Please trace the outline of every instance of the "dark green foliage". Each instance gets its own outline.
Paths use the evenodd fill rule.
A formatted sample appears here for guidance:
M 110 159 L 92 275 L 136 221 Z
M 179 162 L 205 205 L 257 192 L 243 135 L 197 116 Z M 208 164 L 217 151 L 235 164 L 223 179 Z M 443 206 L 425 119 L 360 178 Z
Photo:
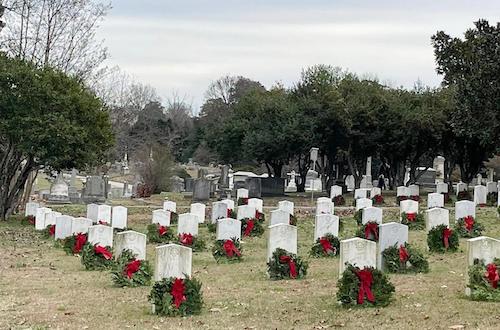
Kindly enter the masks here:
M 166 230 L 166 234 L 160 235 L 159 231 L 160 225 L 158 224 L 149 224 L 147 227 L 147 237 L 149 242 L 152 243 L 169 243 L 174 240 L 174 235 L 173 231 L 171 227 L 165 227 L 167 231 Z
M 333 202 L 335 206 L 341 206 L 345 205 L 345 200 L 343 196 L 342 195 L 338 195 L 333 198 Z
M 355 236 L 373 241 L 378 242 L 378 231 L 379 233 L 378 224 L 375 222 L 370 221 L 365 224 L 360 226 L 359 226 L 357 230 L 356 231 Z M 377 234 L 376 236 L 372 233 L 374 232 L 370 232 L 368 237 L 366 237 L 365 232 L 365 230 L 368 224 L 377 224 L 377 228 L 376 230 Z
M 244 205 L 248 205 L 248 198 L 238 198 L 237 203 L 238 206 Z
M 123 287 L 127 286 L 131 287 L 144 286 L 149 286 L 151 282 L 152 274 L 152 270 L 150 265 L 147 260 L 141 260 L 141 264 L 138 271 L 133 274 L 132 278 L 128 278 L 126 271 L 126 268 L 130 261 L 134 261 L 136 257 L 131 250 L 124 250 L 113 266 L 113 269 L 111 273 L 113 282 L 115 286 Z
M 154 313 L 158 315 L 167 316 L 184 316 L 200 314 L 203 304 L 203 299 L 201 289 L 202 284 L 196 279 L 184 279 L 185 290 L 184 293 L 186 300 L 182 302 L 178 309 L 174 304 L 171 292 L 172 286 L 176 278 L 169 278 L 155 282 L 148 298 L 150 303 L 154 304 Z
M 372 272 L 373 278 L 373 282 L 371 286 L 371 290 L 375 298 L 375 302 L 372 303 L 365 299 L 363 304 L 358 304 L 357 301 L 360 281 L 356 273 L 360 269 L 352 265 L 348 264 L 337 284 L 338 289 L 336 295 L 338 300 L 346 307 L 353 307 L 357 306 L 366 307 L 383 307 L 389 305 L 392 295 L 395 291 L 395 288 L 384 273 L 374 268 L 367 268 Z
M 210 233 L 216 233 L 217 223 L 208 222 L 207 224 L 207 228 Z
M 332 246 L 333 247 L 333 251 L 331 253 L 327 253 L 320 242 L 320 238 L 318 238 L 311 248 L 310 255 L 317 258 L 320 257 L 337 257 L 340 251 L 340 240 L 336 237 L 329 233 L 327 234 L 321 238 L 323 238 L 328 240 Z
M 289 224 L 292 225 L 296 226 L 297 224 L 297 217 L 293 216 L 295 215 L 290 215 L 289 220 Z
M 425 228 L 425 221 L 424 216 L 421 212 L 415 215 L 415 220 L 413 221 L 409 221 L 408 218 L 408 214 L 404 212 L 401 215 L 401 223 L 407 225 L 410 230 L 421 230 Z
M 448 227 L 445 225 L 440 225 L 435 227 L 430 230 L 427 236 L 427 242 L 430 252 L 437 252 L 441 253 L 448 252 L 454 252 L 458 250 L 459 246 L 459 237 L 457 232 L 454 229 L 449 239 L 449 248 L 447 249 L 445 248 L 443 238 L 443 230 Z
M 487 196 L 487 205 L 490 206 L 495 206 L 497 205 L 498 193 L 496 192 L 489 192 Z
M 21 224 L 25 225 L 29 225 L 31 226 L 35 225 L 35 216 L 31 215 L 30 216 L 22 217 L 21 220 Z
M 405 243 L 405 247 L 408 253 L 409 257 L 408 262 L 401 262 L 400 259 L 399 246 L 395 245 L 386 249 L 382 253 L 384 266 L 384 270 L 390 273 L 427 273 L 429 270 L 429 265 L 427 260 L 424 256 L 420 251 L 409 244 Z
M 362 219 L 363 209 L 361 209 L 357 211 L 354 214 L 354 219 L 359 227 L 362 223 Z
M 48 225 L 41 233 L 42 237 L 46 239 L 53 237 L 54 237 L 54 233 L 52 231 L 54 230 L 55 232 L 55 225 Z
M 469 282 L 467 286 L 471 291 L 470 294 L 470 299 L 478 301 L 487 301 L 500 302 L 500 286 L 496 289 L 492 287 L 485 276 L 486 270 L 486 266 L 483 260 L 475 259 L 473 265 L 469 267 L 468 273 L 469 277 Z M 497 267 L 497 272 L 500 272 L 500 258 L 495 258 L 493 262 Z
M 248 224 L 249 221 L 252 220 L 254 224 L 252 231 L 251 231 L 249 236 L 254 237 L 260 237 L 264 232 L 264 227 L 263 227 L 261 222 L 256 219 L 253 219 L 245 218 L 241 220 L 242 224 L 242 237 L 246 236 L 244 234 L 247 228 Z
M 457 201 L 466 200 L 472 200 L 472 196 L 470 192 L 466 190 L 467 191 L 460 191 L 457 196 Z
M 170 211 L 170 225 L 177 224 L 178 222 L 178 213 Z
M 217 262 L 218 263 L 225 262 L 229 263 L 238 262 L 242 261 L 242 254 L 243 250 L 239 239 L 233 238 L 232 239 L 232 240 L 235 246 L 239 251 L 240 255 L 235 254 L 231 257 L 228 256 L 225 251 L 224 247 L 223 247 L 225 240 L 216 240 L 214 245 L 212 249 L 212 254 Z
M 192 251 L 195 252 L 200 252 L 204 250 L 205 250 L 206 246 L 205 242 L 199 235 L 195 236 L 193 236 L 193 240 L 191 245 L 187 244 L 183 244 L 181 239 L 181 235 L 178 235 L 178 244 L 186 246 L 192 248 Z
M 481 236 L 484 229 L 484 226 L 481 224 L 475 219 L 474 218 L 474 223 L 471 230 L 470 231 L 466 229 L 465 222 L 465 218 L 461 218 L 456 221 L 456 222 L 454 226 L 454 231 L 456 231 L 460 237 L 467 238 L 472 238 Z
M 382 195 L 375 195 L 375 196 L 371 198 L 373 206 L 374 205 L 383 205 L 384 203 L 384 199 Z
M 107 260 L 101 255 L 96 254 L 94 250 L 95 246 L 90 243 L 86 243 L 83 248 L 82 251 L 81 261 L 84 266 L 86 270 L 104 270 L 111 269 L 114 263 L 113 258 Z M 112 253 L 112 250 L 109 246 L 105 248 Z
M 304 278 L 307 274 L 308 263 L 296 255 L 288 252 L 280 248 L 278 248 L 273 252 L 271 260 L 267 263 L 269 276 L 273 280 L 292 279 L 290 276 L 290 268 L 288 263 L 284 263 L 280 262 L 280 257 L 285 256 L 291 257 L 293 259 L 296 266 L 297 275 L 296 279 Z

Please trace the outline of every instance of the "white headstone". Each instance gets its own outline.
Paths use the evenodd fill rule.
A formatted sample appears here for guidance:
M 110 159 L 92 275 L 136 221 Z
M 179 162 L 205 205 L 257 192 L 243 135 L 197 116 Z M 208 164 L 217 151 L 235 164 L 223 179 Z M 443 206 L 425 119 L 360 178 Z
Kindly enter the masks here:
M 339 226 L 339 217 L 335 215 L 329 214 L 321 214 L 315 216 L 314 238 L 314 242 L 319 238 L 323 237 L 329 233 L 338 238 Z
M 383 259 L 382 252 L 386 249 L 395 245 L 396 244 L 398 248 L 408 242 L 408 226 L 406 225 L 394 222 L 379 225 L 379 236 L 377 256 L 377 268 L 383 270 Z
M 251 206 L 255 207 L 255 209 L 261 213 L 263 213 L 263 200 L 261 199 L 255 198 L 251 198 L 249 199 L 248 200 L 248 205 Z
M 60 239 L 64 239 L 72 235 L 72 227 L 73 217 L 65 215 L 63 215 L 56 218 L 55 236 L 54 234 L 55 240 Z
M 337 196 L 341 196 L 342 194 L 342 188 L 341 186 L 333 185 L 332 187 L 331 185 L 330 198 L 332 199 L 336 197 Z
M 372 207 L 372 205 L 373 203 L 371 199 L 367 198 L 358 198 L 360 199 L 356 199 L 356 211 L 358 211 L 364 208 L 368 207 Z
M 228 216 L 228 207 L 227 203 L 220 201 L 221 202 L 216 202 L 212 203 L 211 223 L 216 223 L 217 219 L 227 218 Z
M 484 260 L 485 264 L 491 263 L 495 258 L 500 258 L 500 240 L 484 236 L 473 238 L 467 240 L 467 261 L 469 266 L 474 264 L 474 259 L 480 259 Z
M 172 212 L 176 213 L 176 202 L 170 201 L 164 201 L 163 204 L 163 210 Z
M 270 225 L 283 224 L 289 224 L 290 216 L 291 215 L 287 212 L 279 209 L 278 210 L 274 210 L 270 212 L 271 216 L 270 221 Z
M 481 185 L 478 185 L 474 187 L 474 201 L 476 205 L 485 204 L 487 203 L 487 189 L 486 187 Z
M 370 190 L 371 189 L 361 188 L 359 189 L 355 189 L 354 194 L 354 198 L 357 199 L 361 198 L 365 198 L 369 197 L 368 194 Z
M 88 228 L 88 242 L 94 245 L 96 244 L 105 247 L 107 246 L 112 247 L 113 245 L 113 228 L 109 226 L 103 225 L 94 225 Z M 57 225 L 56 228 L 57 231 Z
M 289 213 L 289 214 L 294 215 L 294 203 L 289 201 L 280 201 L 278 204 L 278 208 Z
M 381 195 L 382 193 L 382 189 L 378 187 L 375 187 L 371 188 L 370 194 L 370 198 L 372 198 L 378 195 Z
M 102 221 L 108 223 L 108 224 L 111 223 L 111 213 L 112 209 L 111 206 L 107 205 L 98 205 L 97 208 L 97 220 L 91 219 L 95 222 Z
M 411 200 L 404 200 L 400 202 L 400 214 L 405 213 L 413 213 L 418 214 L 419 212 L 419 204 L 417 201 Z
M 408 187 L 408 189 L 411 197 L 412 196 L 419 196 L 419 186 L 414 184 L 413 184 Z
M 232 210 L 235 210 L 235 204 L 233 200 L 229 199 L 225 199 L 220 202 L 222 202 L 226 203 L 228 208 Z
M 471 201 L 465 200 L 461 200 L 463 201 L 457 201 L 455 204 L 455 220 L 469 216 L 472 216 L 474 219 L 476 216 L 476 212 L 475 203 Z
M 169 277 L 182 278 L 191 277 L 192 259 L 192 250 L 191 248 L 175 244 L 169 244 L 160 246 L 155 248 L 156 255 L 154 273 L 154 280 L 159 281 L 164 278 L 171 278 Z
M 113 228 L 125 229 L 127 226 L 128 210 L 126 207 L 120 206 L 116 206 L 112 208 L 112 220 L 111 224 Z
M 93 203 L 87 205 L 87 213 L 86 218 L 93 220 L 93 222 L 97 222 L 98 220 L 98 205 Z
M 443 182 L 439 182 L 441 183 L 437 183 L 436 190 L 437 193 L 448 193 L 448 184 Z
M 410 196 L 410 191 L 408 187 L 404 186 L 401 186 L 397 187 L 397 197 L 404 196 Z
M 27 202 L 25 208 L 25 216 L 35 216 L 36 218 L 36 212 L 39 207 L 40 207 L 39 203 L 33 202 Z
M 468 187 L 466 183 L 461 182 L 457 184 L 456 189 L 456 194 L 458 197 L 459 192 L 463 191 L 467 191 L 468 189 Z
M 276 225 L 269 226 L 269 234 L 268 239 L 267 254 L 268 260 L 270 260 L 274 251 L 278 248 L 284 249 L 290 253 L 297 254 L 297 227 L 292 225 L 284 224 L 278 224 Z
M 196 215 L 199 223 L 204 223 L 205 221 L 205 219 L 206 205 L 201 203 L 192 203 L 190 207 L 190 213 Z
M 440 193 L 429 193 L 427 199 L 427 206 L 430 210 L 430 208 L 439 207 L 444 207 L 444 195 Z
M 115 250 L 115 257 L 118 258 L 124 250 L 131 250 L 137 259 L 144 260 L 146 259 L 146 235 L 135 231 L 128 230 L 116 234 L 114 252 Z
M 241 228 L 242 224 L 240 220 L 233 219 L 229 218 L 225 218 L 217 221 L 216 238 L 218 240 L 224 240 L 236 238 L 237 239 L 241 239 Z
M 171 213 L 162 209 L 160 209 L 152 211 L 152 223 L 154 224 L 156 223 L 162 226 L 166 226 L 169 227 L 170 223 Z
M 369 222 L 375 222 L 379 224 L 379 225 L 382 224 L 383 215 L 383 211 L 381 208 L 373 207 L 367 207 L 363 209 L 362 214 L 362 223 L 363 225 Z
M 53 211 L 49 208 L 41 207 L 36 210 L 35 221 L 35 230 L 43 230 L 46 228 L 45 221 L 46 214 Z
M 328 198 L 318 198 L 316 205 L 316 215 L 323 214 L 334 214 L 334 205 L 332 201 Z
M 449 210 L 444 208 L 431 208 L 433 209 L 426 210 L 425 213 L 425 217 L 426 229 L 428 233 L 431 229 L 440 225 L 445 225 L 449 227 Z
M 73 219 L 71 230 L 71 234 L 74 235 L 80 233 L 86 234 L 88 231 L 89 227 L 93 225 L 93 221 L 91 219 L 80 217 Z
M 249 191 L 248 190 L 244 188 L 241 188 L 237 190 L 237 199 L 244 198 L 248 198 Z
M 187 234 L 192 234 L 193 236 L 197 236 L 198 234 L 199 216 L 190 213 L 186 213 L 184 214 L 180 214 L 178 220 L 177 233 L 180 234 L 186 233 Z
M 237 219 L 240 220 L 247 218 L 251 218 L 249 219 L 255 218 L 256 214 L 256 210 L 255 207 L 247 205 L 242 205 L 237 207 Z
M 488 182 L 486 183 L 487 193 L 498 192 L 498 189 L 497 182 Z
M 341 277 L 343 272 L 346 268 L 346 263 L 351 264 L 360 268 L 367 267 L 372 267 L 376 268 L 377 250 L 377 245 L 375 242 L 357 237 L 349 239 L 340 241 L 340 254 L 339 277 Z
M 44 228 L 45 228 L 49 225 L 55 225 L 56 223 L 56 218 L 63 215 L 59 212 L 52 211 L 45 213 Z

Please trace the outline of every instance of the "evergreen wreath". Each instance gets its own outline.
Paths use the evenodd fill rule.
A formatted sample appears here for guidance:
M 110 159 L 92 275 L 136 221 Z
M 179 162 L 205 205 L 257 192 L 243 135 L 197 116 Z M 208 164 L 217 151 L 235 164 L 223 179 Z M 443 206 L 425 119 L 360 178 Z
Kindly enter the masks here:
M 147 227 L 147 237 L 149 242 L 152 243 L 168 243 L 174 240 L 174 234 L 171 228 L 172 227 L 162 226 L 159 224 L 149 224 Z
M 297 217 L 293 216 L 295 215 L 290 214 L 289 219 L 289 224 L 292 225 L 297 226 Z
M 200 314 L 203 304 L 203 299 L 201 289 L 202 284 L 197 279 L 191 278 L 187 278 L 183 279 L 170 277 L 155 282 L 148 298 L 153 305 L 153 313 L 158 315 L 167 316 L 184 316 Z
M 242 259 L 242 249 L 239 238 L 232 238 L 227 240 L 216 240 L 214 245 L 212 249 L 212 254 L 217 262 L 217 263 L 224 262 L 232 263 L 233 262 L 240 262 Z
M 33 215 L 29 215 L 22 218 L 21 219 L 21 224 L 24 225 L 35 225 L 36 219 L 37 218 Z
M 425 228 L 425 222 L 424 215 L 421 213 L 408 213 L 404 212 L 402 213 L 401 214 L 401 223 L 407 225 L 410 230 L 421 230 Z
M 467 190 L 463 191 L 460 191 L 457 195 L 457 201 L 466 200 L 472 200 L 472 198 L 471 193 Z
M 238 206 L 244 205 L 248 205 L 248 199 L 250 198 L 238 198 L 237 203 Z
M 498 198 L 498 192 L 489 192 L 487 195 L 487 205 L 490 206 L 495 206 L 497 202 Z
M 355 236 L 373 241 L 378 242 L 379 236 L 379 227 L 378 223 L 373 221 L 370 221 L 365 224 L 359 227 L 358 228 Z
M 53 225 L 47 225 L 45 229 L 41 232 L 42 237 L 46 239 L 50 238 L 55 236 L 55 224 L 51 224 Z
M 264 232 L 264 227 L 263 227 L 261 222 L 254 218 L 245 218 L 241 220 L 242 224 L 241 230 L 241 236 L 244 237 L 261 237 Z
M 357 210 L 354 214 L 354 219 L 356 222 L 358 226 L 362 225 L 362 217 L 363 209 L 359 209 L 361 210 Z
M 475 259 L 473 265 L 469 267 L 468 274 L 469 278 L 469 282 L 467 286 L 470 290 L 470 299 L 477 301 L 489 301 L 500 302 L 500 258 L 495 258 L 492 263 L 485 265 L 484 260 Z
M 340 206 L 345 205 L 345 202 L 346 204 L 344 197 L 342 195 L 338 195 L 333 198 L 333 202 L 335 206 Z
M 172 211 L 168 211 L 170 212 L 170 225 L 177 224 L 178 222 L 178 213 Z
M 127 249 L 123 251 L 116 261 L 111 273 L 112 277 L 112 280 L 116 286 L 123 287 L 127 286 L 131 287 L 144 286 L 149 286 L 151 282 L 152 274 L 151 266 L 147 260 L 141 260 L 136 258 L 132 251 Z
M 63 248 L 67 255 L 77 255 L 82 253 L 82 250 L 84 246 L 87 242 L 87 234 L 82 233 L 78 233 L 64 239 Z
M 216 232 L 217 224 L 217 220 L 215 223 L 209 222 L 207 222 L 207 228 L 210 233 L 214 233 Z
M 183 233 L 178 235 L 178 243 L 181 245 L 192 248 L 193 252 L 197 252 L 202 251 L 205 249 L 205 243 L 202 238 L 198 235 L 193 235 L 189 233 Z
M 83 246 L 82 253 L 81 263 L 84 265 L 86 270 L 104 270 L 112 268 L 114 262 L 112 255 L 112 250 L 110 246 L 104 247 L 97 244 L 93 245 L 88 242 Z
M 237 214 L 235 210 L 231 209 L 228 208 L 227 211 L 227 218 L 237 219 L 235 218 L 237 218 Z
M 270 279 L 274 280 L 291 279 L 299 279 L 304 277 L 307 273 L 308 263 L 296 255 L 288 252 L 285 249 L 277 248 L 273 253 L 271 258 L 267 264 L 268 268 L 268 272 Z
M 386 249 L 382 252 L 384 268 L 388 273 L 427 273 L 429 270 L 429 264 L 427 260 L 420 251 L 406 242 L 404 245 L 397 246 L 397 244 Z
M 484 226 L 478 222 L 471 215 L 466 217 L 460 218 L 456 221 L 454 229 L 460 237 L 467 238 L 472 238 L 481 236 L 483 229 L 484 231 Z
M 313 257 L 334 257 L 339 255 L 340 249 L 340 240 L 331 233 L 327 233 L 322 237 L 317 239 L 311 249 L 310 254 Z
M 389 280 L 388 276 L 375 268 L 367 267 L 361 269 L 350 264 L 348 264 L 337 284 L 338 290 L 336 295 L 338 300 L 346 307 L 360 306 L 363 307 L 384 307 L 390 304 L 392 295 L 395 291 L 395 287 Z
M 401 201 L 407 200 L 411 198 L 409 196 L 405 196 L 401 195 L 402 196 L 397 196 L 396 198 L 398 205 L 399 205 Z
M 447 252 L 454 252 L 458 250 L 459 244 L 459 237 L 457 232 L 448 228 L 446 225 L 442 224 L 431 229 L 427 236 L 427 243 L 430 251 L 442 253 Z M 446 247 L 446 239 L 447 237 L 448 247 Z
M 260 222 L 264 222 L 265 220 L 265 214 L 260 212 L 257 209 L 256 213 L 255 218 L 256 219 Z
M 497 213 L 499 217 L 500 215 L 500 204 L 497 208 Z
M 445 192 L 447 193 L 442 193 L 440 194 L 444 195 L 444 203 L 447 204 L 452 202 L 451 198 L 449 193 Z
M 374 205 L 380 205 L 384 204 L 384 197 L 380 194 L 379 194 L 375 195 L 375 196 L 371 198 L 373 206 Z
M 420 202 L 421 199 L 419 195 L 412 195 L 408 197 L 410 198 L 409 199 L 419 202 Z

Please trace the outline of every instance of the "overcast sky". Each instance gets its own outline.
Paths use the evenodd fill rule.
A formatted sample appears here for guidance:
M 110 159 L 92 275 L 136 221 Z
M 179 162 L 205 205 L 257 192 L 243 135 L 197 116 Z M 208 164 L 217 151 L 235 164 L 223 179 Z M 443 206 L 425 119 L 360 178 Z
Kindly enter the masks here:
M 492 23 L 500 22 L 500 1 L 462 0 L 407 1 L 385 0 L 301 0 L 197 0 L 113 0 L 113 7 L 100 28 L 99 37 L 104 38 L 110 54 L 107 66 L 118 65 L 141 82 L 153 85 L 164 100 L 177 92 L 193 105 L 195 113 L 203 102 L 205 91 L 210 82 L 224 75 L 241 75 L 259 81 L 268 88 L 278 81 L 289 87 L 298 79 L 302 68 L 316 64 L 330 64 L 361 74 L 376 75 L 381 81 L 397 86 L 412 87 L 415 81 L 420 80 L 426 85 L 437 86 L 441 80 L 436 73 L 430 36 L 440 29 L 454 36 L 459 36 L 479 18 L 486 18 Z

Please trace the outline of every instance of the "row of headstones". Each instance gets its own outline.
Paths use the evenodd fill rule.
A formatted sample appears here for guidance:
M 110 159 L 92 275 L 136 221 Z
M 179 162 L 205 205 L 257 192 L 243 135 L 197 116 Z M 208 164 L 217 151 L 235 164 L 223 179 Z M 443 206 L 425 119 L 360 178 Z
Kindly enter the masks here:
M 372 198 L 378 195 L 379 195 L 383 194 L 381 188 L 375 187 L 371 188 L 363 188 L 355 189 L 354 192 L 354 197 L 355 199 L 364 198 Z M 333 185 L 330 190 L 330 198 L 333 199 L 338 196 L 342 196 L 342 188 L 341 186 Z

